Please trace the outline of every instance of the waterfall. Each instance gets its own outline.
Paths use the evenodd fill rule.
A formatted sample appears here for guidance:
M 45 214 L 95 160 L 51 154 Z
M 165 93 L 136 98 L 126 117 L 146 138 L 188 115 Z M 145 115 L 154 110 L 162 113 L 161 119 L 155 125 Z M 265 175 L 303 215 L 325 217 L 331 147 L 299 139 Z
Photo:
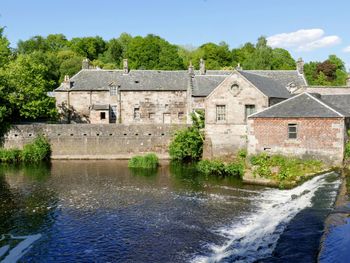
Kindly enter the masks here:
M 226 238 L 225 244 L 206 244 L 209 251 L 208 255 L 198 255 L 191 261 L 194 263 L 211 263 L 225 261 L 228 257 L 231 262 L 253 262 L 271 255 L 275 247 L 280 236 L 291 219 L 298 213 L 304 209 L 312 206 L 312 200 L 318 188 L 326 184 L 334 184 L 334 199 L 340 183 L 339 179 L 331 183 L 326 181 L 328 173 L 315 177 L 294 189 L 288 190 L 269 189 L 261 193 L 255 204 L 256 209 L 248 214 L 244 215 L 230 225 L 214 230 L 215 233 Z

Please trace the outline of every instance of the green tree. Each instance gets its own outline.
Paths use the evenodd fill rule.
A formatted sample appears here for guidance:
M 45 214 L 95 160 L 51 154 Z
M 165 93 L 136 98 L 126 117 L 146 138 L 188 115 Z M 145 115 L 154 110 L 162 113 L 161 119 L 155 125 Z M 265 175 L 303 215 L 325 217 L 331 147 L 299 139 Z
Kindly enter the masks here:
M 9 60 L 11 55 L 10 44 L 7 38 L 3 35 L 4 29 L 3 27 L 0 27 L 0 67 L 3 67 Z
M 47 96 L 47 91 L 51 90 L 52 84 L 50 81 L 45 80 L 45 75 L 46 77 L 48 69 L 45 65 L 35 62 L 29 55 L 19 55 L 16 60 L 10 62 L 6 68 L 1 69 L 0 76 L 3 80 L 1 90 L 5 87 L 8 91 L 6 98 L 12 110 L 12 120 L 46 118 L 52 118 L 56 116 L 56 112 L 54 99 Z
M 97 59 L 99 55 L 103 53 L 106 49 L 106 43 L 101 37 L 97 36 L 96 37 L 92 37 L 74 38 L 70 41 L 70 46 L 71 50 L 72 50 L 78 54 L 91 60 Z
M 292 70 L 296 68 L 296 63 L 294 59 L 293 59 L 291 55 L 287 50 L 280 48 L 276 48 L 272 50 L 271 69 L 274 70 Z
M 193 62 L 195 67 L 198 68 L 200 59 L 203 58 L 205 61 L 207 70 L 208 69 L 220 69 L 224 67 L 232 66 L 232 55 L 229 49 L 229 45 L 224 42 L 222 42 L 218 45 L 214 43 L 208 43 L 204 44 L 198 48 L 198 49 L 193 52 Z

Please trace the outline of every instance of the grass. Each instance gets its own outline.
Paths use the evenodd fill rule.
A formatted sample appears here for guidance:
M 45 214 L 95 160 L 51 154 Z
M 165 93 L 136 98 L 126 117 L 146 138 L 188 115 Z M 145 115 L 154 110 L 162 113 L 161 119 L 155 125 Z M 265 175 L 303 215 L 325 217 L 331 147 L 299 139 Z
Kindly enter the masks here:
M 143 156 L 135 156 L 130 159 L 128 163 L 128 167 L 131 168 L 140 168 L 153 169 L 158 167 L 159 165 L 159 160 L 156 154 L 152 153 L 150 153 Z
M 51 148 L 49 143 L 47 139 L 41 136 L 40 136 L 33 140 L 35 141 L 25 145 L 22 150 L 16 149 L 0 149 L 0 163 L 18 163 L 22 162 L 27 163 L 37 163 L 49 159 L 51 154 Z

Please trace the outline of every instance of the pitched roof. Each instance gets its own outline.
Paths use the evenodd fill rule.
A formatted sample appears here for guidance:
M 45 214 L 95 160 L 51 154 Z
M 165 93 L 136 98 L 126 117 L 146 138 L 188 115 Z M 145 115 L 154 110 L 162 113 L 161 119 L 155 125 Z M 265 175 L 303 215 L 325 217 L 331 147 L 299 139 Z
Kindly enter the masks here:
M 303 75 L 299 74 L 297 70 L 244 70 L 244 72 L 250 73 L 261 76 L 270 78 L 278 82 L 285 87 L 286 87 L 292 82 L 297 86 L 303 86 L 307 85 L 306 81 Z
M 109 90 L 111 84 L 118 86 L 120 90 L 128 91 L 129 90 L 138 91 L 158 90 L 162 91 L 171 90 L 187 90 L 188 82 L 188 75 L 187 71 L 168 71 L 146 70 L 131 70 L 127 75 L 121 70 L 82 70 L 70 79 L 73 85 L 70 90 L 75 91 L 91 90 L 98 91 Z M 56 91 L 65 90 L 62 84 Z
M 323 101 L 330 106 L 340 112 L 345 116 L 350 116 L 350 94 L 344 94 L 340 95 L 322 95 L 321 97 L 322 101 Z
M 249 81 L 257 88 L 263 93 L 269 97 L 282 98 L 290 98 L 291 96 L 289 92 L 286 87 L 279 82 L 274 80 L 271 78 L 258 75 L 246 72 L 247 71 L 239 71 L 239 73 L 243 76 Z
M 305 92 L 286 100 L 272 106 L 264 110 L 254 114 L 250 115 L 249 118 L 289 118 L 312 117 L 327 118 L 344 117 L 344 112 L 339 112 L 330 105 L 318 98 L 320 96 L 310 94 Z
M 216 87 L 228 77 L 228 75 L 195 75 L 193 79 L 193 82 L 192 95 L 196 97 L 205 97 L 209 95 Z

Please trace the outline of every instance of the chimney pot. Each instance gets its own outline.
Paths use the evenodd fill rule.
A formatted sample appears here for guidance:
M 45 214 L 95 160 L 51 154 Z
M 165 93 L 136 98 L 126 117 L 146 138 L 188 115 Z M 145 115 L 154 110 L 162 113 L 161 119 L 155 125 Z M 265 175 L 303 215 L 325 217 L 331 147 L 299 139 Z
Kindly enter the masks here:
M 128 74 L 129 73 L 128 60 L 129 59 L 123 59 L 123 64 L 124 74 Z
M 297 65 L 297 70 L 299 74 L 303 74 L 304 72 L 304 62 L 302 58 L 299 58 L 296 63 Z
M 90 62 L 88 58 L 84 58 L 86 59 L 83 59 L 82 64 L 82 69 L 89 69 L 90 67 Z
M 192 63 L 192 62 L 191 60 L 188 68 L 188 72 L 190 75 L 194 75 L 194 69 Z
M 350 87 L 350 74 L 349 72 L 346 80 L 346 86 L 349 87 Z
M 200 61 L 200 73 L 201 75 L 205 75 L 206 73 L 205 62 L 203 58 L 201 58 Z

